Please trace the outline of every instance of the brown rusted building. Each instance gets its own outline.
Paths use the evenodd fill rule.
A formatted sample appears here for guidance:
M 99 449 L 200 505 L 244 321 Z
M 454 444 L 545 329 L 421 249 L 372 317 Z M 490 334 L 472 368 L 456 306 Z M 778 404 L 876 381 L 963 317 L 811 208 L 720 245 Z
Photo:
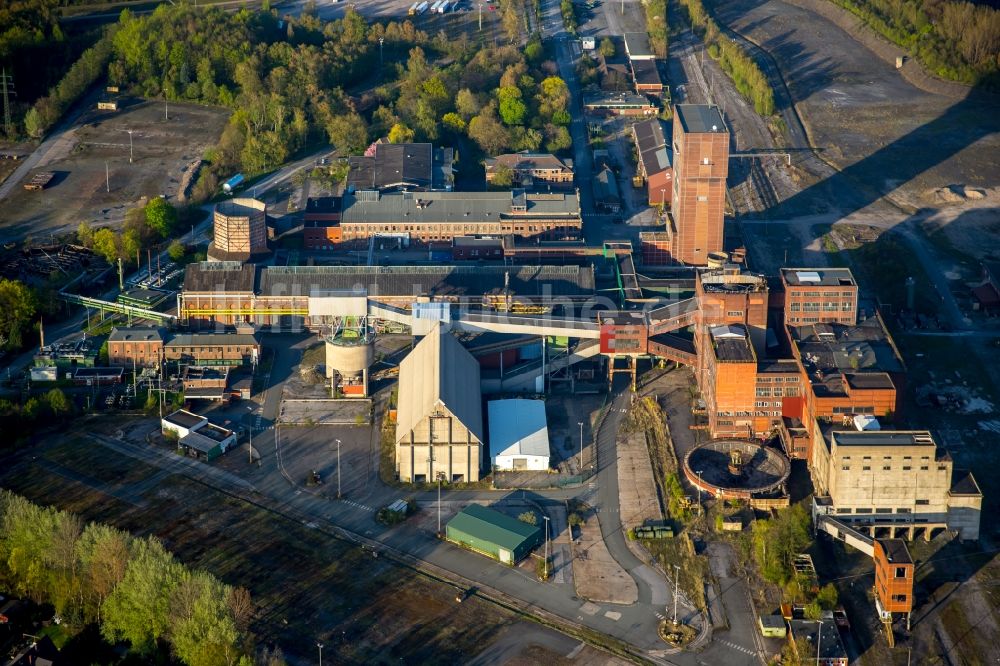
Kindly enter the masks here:
M 182 365 L 205 366 L 225 366 L 256 365 L 260 357 L 260 344 L 254 335 L 246 333 L 199 333 L 174 335 L 164 346 L 164 359 L 169 362 L 178 362 Z
M 914 564 L 904 540 L 897 539 L 878 539 L 874 540 L 875 592 L 882 610 L 892 613 L 908 613 L 913 609 Z
M 155 368 L 159 367 L 163 359 L 164 339 L 164 333 L 162 329 L 151 327 L 142 327 L 120 328 L 115 327 L 108 338 L 108 365 L 115 367 L 126 367 Z
M 826 268 L 810 269 L 782 268 L 781 279 L 785 295 L 784 317 L 787 325 L 794 326 L 822 323 L 837 323 L 848 326 L 857 324 L 858 286 L 849 268 Z
M 303 219 L 303 247 L 307 250 L 333 250 L 342 240 L 340 225 L 342 206 L 342 199 L 338 197 L 319 197 L 308 199 Z
M 710 253 L 723 251 L 723 224 L 730 135 L 719 108 L 712 105 L 676 105 L 673 123 L 673 192 L 671 206 L 673 229 L 675 233 L 674 258 L 681 263 L 693 265 L 706 265 Z

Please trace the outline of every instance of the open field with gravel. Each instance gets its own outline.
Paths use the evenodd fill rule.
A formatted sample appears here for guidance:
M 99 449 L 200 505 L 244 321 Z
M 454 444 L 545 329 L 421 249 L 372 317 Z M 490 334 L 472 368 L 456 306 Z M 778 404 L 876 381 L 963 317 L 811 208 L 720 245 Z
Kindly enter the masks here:
M 228 583 L 249 587 L 259 611 L 252 624 L 259 645 L 278 644 L 292 663 L 312 663 L 317 639 L 325 644 L 324 655 L 334 663 L 465 663 L 488 647 L 505 628 L 523 622 L 512 614 L 474 596 L 456 605 L 455 589 L 371 554 L 318 528 L 312 529 L 293 519 L 238 498 L 171 471 L 154 468 L 81 435 L 61 440 L 57 436 L 0 464 L 0 485 L 36 501 L 79 513 L 83 518 L 108 522 L 138 535 L 155 534 L 183 562 L 212 572 Z M 533 625 L 538 644 L 562 645 L 565 637 Z M 111 433 L 130 424 L 89 420 L 86 428 Z M 509 658 L 526 658 L 527 644 L 507 652 Z
M 164 195 L 175 203 L 184 173 L 195 167 L 208 147 L 215 145 L 229 116 L 229 110 L 190 104 L 169 104 L 169 119 L 164 119 L 164 102 L 132 99 L 118 112 L 90 110 L 82 115 L 76 127 L 66 132 L 48 149 L 32 172 L 51 171 L 56 175 L 46 190 L 32 193 L 16 186 L 0 210 L 0 233 L 5 238 L 36 236 L 75 228 L 82 220 L 103 226 L 123 221 L 126 210 L 143 204 L 148 198 Z M 133 159 L 130 165 L 130 136 L 126 130 L 131 130 Z

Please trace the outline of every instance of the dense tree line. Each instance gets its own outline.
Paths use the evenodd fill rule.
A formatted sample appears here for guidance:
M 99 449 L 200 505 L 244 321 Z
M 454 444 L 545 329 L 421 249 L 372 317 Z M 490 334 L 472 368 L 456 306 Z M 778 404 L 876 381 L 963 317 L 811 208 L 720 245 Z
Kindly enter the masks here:
M 929 70 L 941 77 L 972 84 L 981 83 L 994 88 L 1000 86 L 1000 10 L 986 3 L 977 4 L 960 0 L 831 0 L 861 18 L 878 33 L 913 54 Z
M 178 211 L 163 198 L 155 197 L 144 206 L 131 209 L 126 213 L 125 221 L 121 229 L 116 230 L 106 227 L 94 229 L 86 222 L 81 222 L 76 230 L 77 242 L 90 249 L 114 266 L 120 257 L 126 264 L 141 263 L 143 253 L 148 249 L 158 248 L 176 232 L 179 216 Z
M 15 2 L 0 2 L 0 65 L 12 79 L 13 89 L 17 93 L 10 98 L 13 124 L 12 133 L 7 139 L 17 139 L 25 134 L 24 118 L 34 102 L 48 93 L 50 88 L 64 77 L 69 67 L 79 58 L 80 54 L 101 36 L 101 30 L 76 26 L 74 30 L 65 34 L 58 20 L 58 0 L 19 0 Z M 67 87 L 59 91 L 66 96 L 72 92 Z M 33 129 L 37 132 L 38 118 L 36 114 Z
M 722 34 L 718 25 L 708 12 L 701 0 L 681 0 L 681 4 L 686 8 L 689 19 L 695 31 L 707 45 L 710 56 L 717 60 L 725 73 L 730 76 L 740 94 L 752 104 L 759 115 L 768 116 L 774 113 L 774 93 L 767 78 L 754 60 L 737 44 Z
M 668 28 L 666 8 L 666 0 L 648 0 L 645 4 L 646 23 L 651 49 L 658 58 L 666 58 L 668 47 Z
M 176 560 L 155 537 L 135 538 L 123 531 L 98 523 L 85 523 L 75 514 L 39 506 L 7 491 L 0 491 L 0 582 L 8 588 L 39 603 L 51 603 L 64 621 L 77 628 L 94 622 L 110 642 L 127 641 L 134 653 L 150 656 L 166 644 L 178 660 L 193 666 L 252 663 L 244 654 L 253 650 L 246 642 L 253 605 L 248 592 L 242 588 L 232 588 L 204 571 L 193 571 Z
M 3 447 L 17 446 L 40 428 L 57 427 L 67 422 L 75 413 L 75 405 L 60 388 L 54 388 L 45 393 L 30 397 L 23 404 L 0 398 L 0 428 L 6 435 Z

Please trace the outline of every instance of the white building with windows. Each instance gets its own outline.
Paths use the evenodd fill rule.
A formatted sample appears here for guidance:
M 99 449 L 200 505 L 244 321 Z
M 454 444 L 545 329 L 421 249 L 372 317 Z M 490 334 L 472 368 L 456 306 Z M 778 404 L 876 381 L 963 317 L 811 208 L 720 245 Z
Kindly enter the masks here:
M 489 446 L 491 463 L 496 470 L 541 471 L 549 469 L 550 451 L 544 400 L 508 399 L 488 402 L 489 438 Z

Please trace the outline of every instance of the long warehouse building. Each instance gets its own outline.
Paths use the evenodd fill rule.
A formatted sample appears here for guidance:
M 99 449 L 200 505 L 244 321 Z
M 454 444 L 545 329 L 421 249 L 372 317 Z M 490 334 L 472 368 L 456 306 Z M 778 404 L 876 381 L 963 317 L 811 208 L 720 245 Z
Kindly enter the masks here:
M 235 262 L 200 262 L 187 266 L 183 291 L 178 296 L 178 316 L 181 323 L 196 330 L 247 323 L 276 330 L 314 329 L 331 324 L 337 316 L 364 316 L 370 302 L 407 310 L 423 297 L 437 301 L 474 306 L 502 306 L 513 310 L 518 305 L 558 298 L 568 302 L 582 302 L 593 298 L 595 291 L 594 269 L 590 266 L 456 266 L 392 267 L 364 266 L 256 267 Z

